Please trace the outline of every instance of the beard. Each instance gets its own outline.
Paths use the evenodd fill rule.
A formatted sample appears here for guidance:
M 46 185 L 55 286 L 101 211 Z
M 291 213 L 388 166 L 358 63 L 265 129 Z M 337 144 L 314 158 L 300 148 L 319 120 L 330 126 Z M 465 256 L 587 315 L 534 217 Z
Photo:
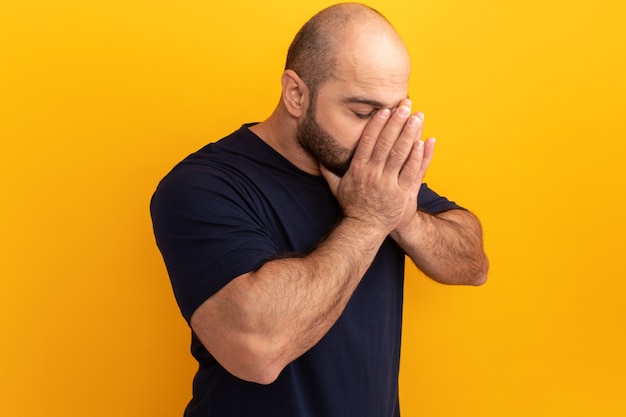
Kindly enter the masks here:
M 305 151 L 318 160 L 320 164 L 339 177 L 343 177 L 350 165 L 354 151 L 344 147 L 330 134 L 319 125 L 316 121 L 316 114 L 314 106 L 312 104 L 307 110 L 303 122 L 297 127 L 296 137 L 299 144 Z

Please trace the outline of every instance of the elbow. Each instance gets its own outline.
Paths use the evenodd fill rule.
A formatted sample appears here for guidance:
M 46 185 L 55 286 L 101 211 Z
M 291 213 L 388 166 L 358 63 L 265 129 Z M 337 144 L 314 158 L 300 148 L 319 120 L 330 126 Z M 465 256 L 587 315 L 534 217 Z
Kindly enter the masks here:
M 278 349 L 265 342 L 253 339 L 239 345 L 238 347 L 232 346 L 228 355 L 224 355 L 218 360 L 224 369 L 237 378 L 245 381 L 263 385 L 269 385 L 276 381 L 284 368 Z
M 253 382 L 262 385 L 269 385 L 276 381 L 280 375 L 280 371 L 270 370 L 272 369 L 267 369 L 259 373 L 249 382 Z
M 223 369 L 236 378 L 249 382 L 265 385 L 273 383 L 279 376 L 283 369 L 289 362 L 287 354 L 290 342 L 288 337 L 281 333 L 269 331 L 262 320 L 253 319 L 254 315 L 243 309 L 232 309 L 234 303 L 230 303 L 231 309 L 224 308 L 222 304 L 217 304 L 216 298 L 209 298 L 193 315 L 190 323 L 193 331 L 204 347 Z
M 276 365 L 276 361 L 271 359 L 271 355 L 265 355 L 253 356 L 253 359 L 249 359 L 246 367 L 239 375 L 235 374 L 234 375 L 243 380 L 262 385 L 269 385 L 277 380 L 284 367 L 282 366 Z
M 484 254 L 481 259 L 470 262 L 459 263 L 456 267 L 440 273 L 433 272 L 429 273 L 424 271 L 430 278 L 437 282 L 445 285 L 480 286 L 486 283 L 488 274 L 489 264 L 487 257 Z
M 468 285 L 473 286 L 480 286 L 484 285 L 487 281 L 487 273 L 481 273 L 483 274 L 478 274 L 472 277 L 470 281 L 469 280 Z
M 258 367 L 258 366 L 254 369 L 250 369 L 237 373 L 229 371 L 231 374 L 239 379 L 249 382 L 254 383 L 261 385 L 269 385 L 276 381 L 280 374 L 280 370 L 276 370 L 269 367 Z
M 487 281 L 489 266 L 489 261 L 486 255 L 483 253 L 482 259 L 478 262 L 468 280 L 468 285 L 476 286 L 480 286 L 486 283 Z

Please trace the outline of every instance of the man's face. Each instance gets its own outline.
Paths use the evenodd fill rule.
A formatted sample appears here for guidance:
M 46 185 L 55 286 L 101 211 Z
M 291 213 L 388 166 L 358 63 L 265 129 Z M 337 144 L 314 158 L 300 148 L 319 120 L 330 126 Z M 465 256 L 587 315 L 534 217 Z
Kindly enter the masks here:
M 348 169 L 357 144 L 367 123 L 382 108 L 395 109 L 402 99 L 407 98 L 407 82 L 382 82 L 378 85 L 375 81 L 368 87 L 366 83 L 358 84 L 357 80 L 349 81 L 332 80 L 327 82 L 320 89 L 314 102 L 309 102 L 305 115 L 297 129 L 296 135 L 299 145 L 333 173 L 342 177 Z
M 349 167 L 352 156 L 364 129 L 371 118 L 382 108 L 395 109 L 403 99 L 407 99 L 410 68 L 410 61 L 404 45 L 393 35 L 382 35 L 357 28 L 357 30 L 347 30 L 343 39 L 344 45 L 338 53 L 336 64 L 328 78 L 321 84 L 310 102 L 297 130 L 297 139 L 300 146 L 336 175 L 343 176 Z M 361 45 L 354 48 L 350 45 Z

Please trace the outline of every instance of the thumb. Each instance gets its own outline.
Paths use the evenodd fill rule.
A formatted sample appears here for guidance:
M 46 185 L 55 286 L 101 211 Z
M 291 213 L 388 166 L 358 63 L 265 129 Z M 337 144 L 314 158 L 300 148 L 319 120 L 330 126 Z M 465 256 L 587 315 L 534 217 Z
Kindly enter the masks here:
M 324 166 L 320 164 L 320 171 L 322 175 L 327 182 L 332 192 L 336 197 L 337 193 L 337 192 L 341 178 L 330 171 Z

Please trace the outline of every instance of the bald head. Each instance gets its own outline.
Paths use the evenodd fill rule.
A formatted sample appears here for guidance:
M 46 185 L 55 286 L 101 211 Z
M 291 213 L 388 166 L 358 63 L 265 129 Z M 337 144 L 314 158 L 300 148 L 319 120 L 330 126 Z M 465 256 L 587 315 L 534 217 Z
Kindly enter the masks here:
M 383 64 L 390 59 L 403 61 L 408 66 L 408 54 L 402 40 L 387 19 L 374 9 L 358 3 L 343 3 L 324 9 L 311 18 L 298 32 L 289 49 L 285 68 L 295 71 L 309 88 L 311 96 L 314 98 L 320 86 L 331 77 L 341 77 L 337 70 L 353 69 L 357 66 Z

